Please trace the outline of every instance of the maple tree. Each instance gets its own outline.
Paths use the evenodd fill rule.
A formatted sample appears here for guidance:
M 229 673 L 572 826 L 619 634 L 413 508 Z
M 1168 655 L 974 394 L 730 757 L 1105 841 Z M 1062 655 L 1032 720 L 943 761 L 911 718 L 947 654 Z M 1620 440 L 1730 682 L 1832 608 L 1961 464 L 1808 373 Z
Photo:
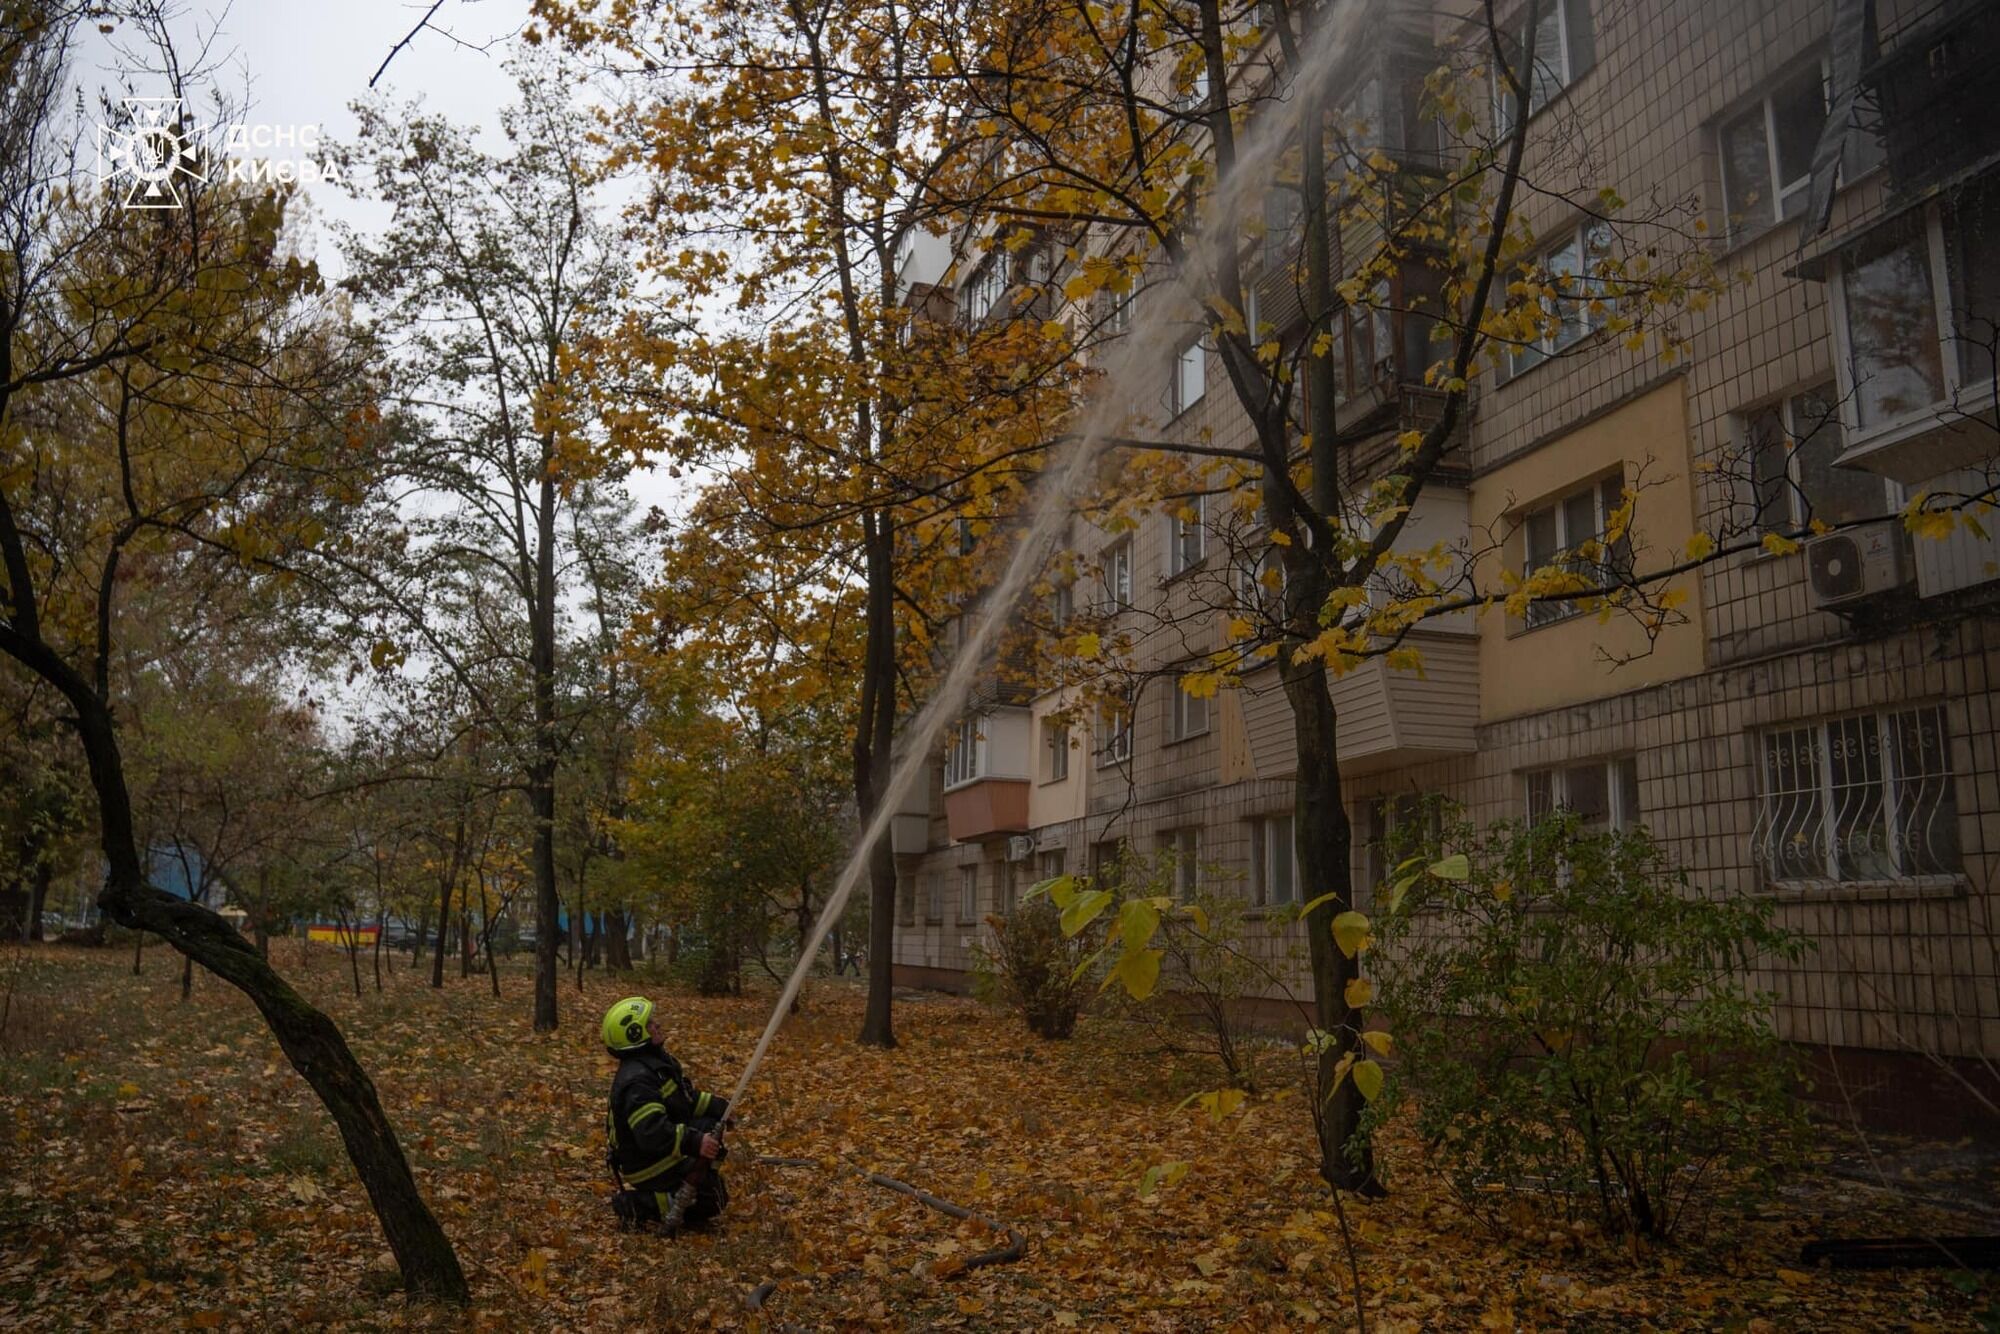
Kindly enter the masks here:
M 608 120 L 613 165 L 639 169 L 648 188 L 638 219 L 659 308 L 635 315 L 597 350 L 595 373 L 612 444 L 712 476 L 710 511 L 756 552 L 767 578 L 740 584 L 740 602 L 784 623 L 796 599 L 845 606 L 839 627 L 860 639 L 852 670 L 851 785 L 865 827 L 883 806 L 897 752 L 898 713 L 928 677 L 937 632 L 1006 547 L 993 521 L 1016 502 L 1070 401 L 1074 377 L 1047 290 L 1037 292 L 1025 266 L 1006 300 L 976 327 L 943 321 L 898 283 L 905 248 L 945 234 L 950 222 L 918 189 L 944 140 L 963 141 L 932 69 L 939 15 L 890 3 L 764 3 L 754 7 L 566 4 L 551 0 L 535 10 L 548 32 L 613 68 L 631 94 Z M 886 835 L 868 849 L 870 1001 L 860 1040 L 890 1046 L 895 870 Z M 1048 239 L 1019 229 L 996 243 L 1022 256 Z M 714 574 L 725 581 L 739 570 L 726 551 Z

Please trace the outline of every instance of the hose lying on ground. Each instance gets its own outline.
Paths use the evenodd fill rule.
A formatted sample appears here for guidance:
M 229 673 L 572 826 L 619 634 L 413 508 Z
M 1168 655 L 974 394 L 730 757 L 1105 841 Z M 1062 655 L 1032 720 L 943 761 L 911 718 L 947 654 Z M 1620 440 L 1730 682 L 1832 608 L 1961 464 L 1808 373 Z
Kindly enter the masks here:
M 950 1201 L 939 1198 L 885 1174 L 857 1169 L 848 1169 L 866 1182 L 896 1192 L 956 1219 L 976 1222 L 1008 1238 L 1007 1244 L 972 1256 L 952 1272 L 959 1273 L 987 1266 L 1017 1262 L 1025 1256 L 1026 1239 L 1019 1231 Z M 823 1165 L 814 1159 L 758 1155 L 750 1160 L 757 1164 L 771 1166 L 818 1167 Z M 777 1281 L 765 1281 L 746 1296 L 746 1305 L 758 1311 L 778 1287 Z

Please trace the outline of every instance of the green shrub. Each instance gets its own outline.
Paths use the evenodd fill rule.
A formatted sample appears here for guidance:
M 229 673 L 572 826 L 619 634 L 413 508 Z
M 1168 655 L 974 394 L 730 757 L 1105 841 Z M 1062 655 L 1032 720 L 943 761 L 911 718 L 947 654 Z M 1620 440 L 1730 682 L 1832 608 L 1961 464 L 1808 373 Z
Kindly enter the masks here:
M 1378 994 L 1399 1053 L 1397 1090 L 1413 1095 L 1417 1131 L 1469 1211 L 1497 1229 L 1508 1225 L 1509 1199 L 1535 1198 L 1567 1217 L 1594 1210 L 1607 1230 L 1667 1237 L 1707 1200 L 1717 1181 L 1759 1171 L 1785 1158 L 1801 1127 L 1792 1062 L 1771 1028 L 1771 996 L 1750 991 L 1745 974 L 1760 959 L 1799 957 L 1803 942 L 1773 925 L 1770 902 L 1697 895 L 1646 833 L 1591 830 L 1568 812 L 1528 826 L 1504 822 L 1478 830 L 1455 816 L 1441 834 L 1442 848 L 1395 847 L 1395 855 L 1465 852 L 1470 875 L 1461 880 L 1421 874 L 1376 922 Z M 1394 1100 L 1385 1098 L 1371 1112 L 1379 1121 Z
M 973 947 L 974 994 L 1019 1013 L 1031 1031 L 1047 1039 L 1067 1039 L 1072 1033 L 1079 1013 L 1095 987 L 1094 972 L 1084 966 L 1092 953 L 1085 940 L 1064 936 L 1058 910 L 1046 893 L 1030 893 L 1008 916 L 989 916 L 986 920 L 993 933 L 992 942 Z

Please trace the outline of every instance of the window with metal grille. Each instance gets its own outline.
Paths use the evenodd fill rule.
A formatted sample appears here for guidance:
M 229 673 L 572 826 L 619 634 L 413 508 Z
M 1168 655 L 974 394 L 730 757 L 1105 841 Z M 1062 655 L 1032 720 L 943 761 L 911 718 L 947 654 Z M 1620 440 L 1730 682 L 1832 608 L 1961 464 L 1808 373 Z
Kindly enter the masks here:
M 1615 542 L 1603 542 L 1612 515 L 1624 506 L 1622 474 L 1614 474 L 1526 512 L 1520 518 L 1525 551 L 1521 570 L 1525 579 L 1548 567 L 1561 565 L 1584 581 L 1584 587 L 1601 587 L 1631 575 L 1632 561 L 1629 533 L 1621 533 Z M 1526 626 L 1533 628 L 1567 618 L 1585 609 L 1583 598 L 1529 601 L 1525 616 Z
M 1864 882 L 1950 875 L 1959 872 L 1958 814 L 1943 707 L 1929 707 L 1845 718 L 1762 733 L 1757 742 L 1759 805 L 1752 846 L 1766 880 L 1776 883 L 1809 881 Z

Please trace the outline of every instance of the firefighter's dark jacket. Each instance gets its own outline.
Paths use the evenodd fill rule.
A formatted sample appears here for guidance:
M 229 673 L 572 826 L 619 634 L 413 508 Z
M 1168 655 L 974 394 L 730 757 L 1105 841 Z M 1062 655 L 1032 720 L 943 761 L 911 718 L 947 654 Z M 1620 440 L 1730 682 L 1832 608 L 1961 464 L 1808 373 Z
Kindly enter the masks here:
M 663 1182 L 678 1182 L 695 1163 L 703 1134 L 711 1131 L 729 1111 L 726 1098 L 692 1088 L 677 1061 L 657 1047 L 649 1046 L 621 1057 L 610 1095 L 609 1124 L 615 1165 L 628 1185 L 660 1189 Z

